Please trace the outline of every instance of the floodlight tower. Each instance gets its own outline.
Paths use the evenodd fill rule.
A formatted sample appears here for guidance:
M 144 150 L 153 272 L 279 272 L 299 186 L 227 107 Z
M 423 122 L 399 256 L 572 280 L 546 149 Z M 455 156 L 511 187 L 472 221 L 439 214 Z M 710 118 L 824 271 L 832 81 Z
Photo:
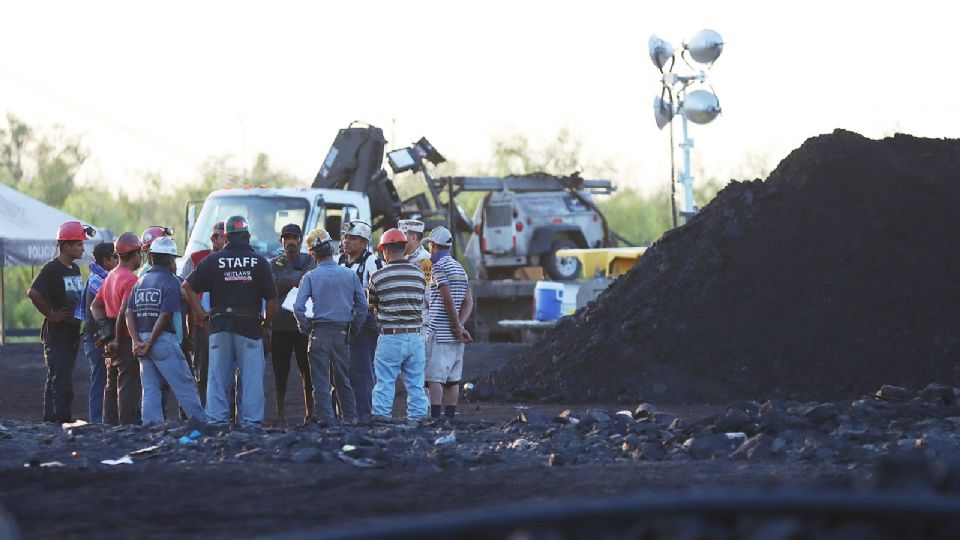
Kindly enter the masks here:
M 713 92 L 703 89 L 690 90 L 691 85 L 706 83 L 707 72 L 722 52 L 723 44 L 721 36 L 713 30 L 704 29 L 694 35 L 688 42 L 682 43 L 681 58 L 691 71 L 685 74 L 673 73 L 676 62 L 675 50 L 671 44 L 655 35 L 651 36 L 648 43 L 651 60 L 661 73 L 661 95 L 654 99 L 654 116 L 659 130 L 671 123 L 676 114 L 681 114 L 683 139 L 679 146 L 684 152 L 683 168 L 679 180 L 684 190 L 684 198 L 680 213 L 686 223 L 698 210 L 693 201 L 693 178 L 691 166 L 691 150 L 695 144 L 688 134 L 688 121 L 698 124 L 706 124 L 714 120 L 721 112 L 719 101 Z M 688 55 L 695 62 L 704 66 L 696 68 L 686 59 Z

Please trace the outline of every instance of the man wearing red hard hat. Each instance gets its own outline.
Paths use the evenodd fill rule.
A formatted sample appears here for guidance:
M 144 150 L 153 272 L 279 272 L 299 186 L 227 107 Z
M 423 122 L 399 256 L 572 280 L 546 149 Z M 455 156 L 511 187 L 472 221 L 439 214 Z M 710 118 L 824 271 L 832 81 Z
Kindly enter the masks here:
M 68 221 L 59 226 L 57 234 L 58 255 L 46 263 L 29 287 L 27 294 L 36 308 L 44 317 L 41 333 L 45 361 L 48 371 L 44 394 L 43 421 L 60 423 L 72 421 L 72 373 L 80 342 L 81 321 L 73 316 L 81 300 L 83 282 L 79 266 L 75 262 L 84 256 L 84 241 L 95 236 L 96 231 L 76 221 Z

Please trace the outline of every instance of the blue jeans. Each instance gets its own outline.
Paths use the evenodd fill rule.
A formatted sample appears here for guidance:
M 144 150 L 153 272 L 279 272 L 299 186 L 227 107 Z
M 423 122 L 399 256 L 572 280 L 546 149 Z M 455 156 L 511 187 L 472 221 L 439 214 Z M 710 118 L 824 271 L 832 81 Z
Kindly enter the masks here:
M 48 372 L 44 392 L 43 420 L 49 422 L 63 423 L 73 421 L 71 407 L 73 398 L 72 375 L 81 338 L 77 334 L 75 337 L 59 338 L 50 338 L 44 335 L 43 346 L 44 358 Z
M 206 410 L 209 421 L 216 423 L 229 421 L 229 401 L 227 393 L 233 386 L 238 367 L 240 374 L 237 404 L 239 408 L 237 422 L 242 425 L 260 425 L 263 419 L 265 398 L 263 386 L 264 368 L 264 361 L 263 343 L 261 339 L 252 339 L 230 332 L 219 332 L 209 335 L 209 359 Z
M 356 404 L 349 371 L 349 347 L 346 343 L 346 323 L 341 327 L 315 325 L 311 332 L 308 348 L 311 378 L 313 384 L 316 418 L 330 425 L 336 425 L 336 420 L 330 395 L 331 381 L 331 372 L 338 401 L 345 421 L 356 419 Z
M 395 395 L 395 380 L 401 374 L 407 391 L 407 415 L 410 420 L 427 417 L 428 403 L 424 388 L 425 350 L 422 334 L 418 332 L 403 334 L 386 334 L 380 335 L 377 346 L 375 359 L 376 383 L 373 394 L 373 415 L 390 417 Z
M 189 418 L 206 421 L 206 415 L 201 405 L 195 382 L 181 348 L 174 334 L 164 332 L 156 341 L 147 355 L 140 357 L 141 380 L 143 389 L 142 408 L 142 420 L 144 425 L 164 422 L 161 385 L 165 382 L 169 385 L 182 408 Z M 150 333 L 140 332 L 140 338 L 144 341 L 149 339 Z
M 370 415 L 372 407 L 372 394 L 375 382 L 374 369 L 374 362 L 379 333 L 375 317 L 371 311 L 357 336 L 351 340 L 350 349 L 350 380 L 356 403 L 357 415 L 361 417 Z
M 102 423 L 103 402 L 104 396 L 104 390 L 106 383 L 106 371 L 104 361 L 103 348 L 96 346 L 96 336 L 84 336 L 83 341 L 83 347 L 84 353 L 90 365 L 90 384 L 88 400 L 89 414 L 89 422 L 97 424 Z

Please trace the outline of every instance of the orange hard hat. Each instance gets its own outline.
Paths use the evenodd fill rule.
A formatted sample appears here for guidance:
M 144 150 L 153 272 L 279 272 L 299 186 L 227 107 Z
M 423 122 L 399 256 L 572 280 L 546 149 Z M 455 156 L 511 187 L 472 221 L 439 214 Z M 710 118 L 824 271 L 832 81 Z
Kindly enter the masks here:
M 69 221 L 62 224 L 59 228 L 57 234 L 57 241 L 85 241 L 88 237 L 91 238 L 95 236 L 96 232 L 92 227 L 85 225 L 78 221 Z
M 391 228 L 383 233 L 377 250 L 383 250 L 385 245 L 392 244 L 407 244 L 407 238 L 404 232 L 396 228 Z
M 120 235 L 115 242 L 115 250 L 118 255 L 120 255 L 136 251 L 141 249 L 142 245 L 140 238 L 133 232 L 125 232 Z

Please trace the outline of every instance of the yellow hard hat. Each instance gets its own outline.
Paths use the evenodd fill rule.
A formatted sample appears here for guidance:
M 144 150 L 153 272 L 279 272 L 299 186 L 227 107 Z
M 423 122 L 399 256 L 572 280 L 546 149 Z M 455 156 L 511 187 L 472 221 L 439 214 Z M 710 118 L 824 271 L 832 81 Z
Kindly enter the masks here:
M 331 242 L 332 239 L 328 232 L 323 228 L 317 228 L 306 235 L 305 240 L 307 247 L 311 250 L 323 244 Z

